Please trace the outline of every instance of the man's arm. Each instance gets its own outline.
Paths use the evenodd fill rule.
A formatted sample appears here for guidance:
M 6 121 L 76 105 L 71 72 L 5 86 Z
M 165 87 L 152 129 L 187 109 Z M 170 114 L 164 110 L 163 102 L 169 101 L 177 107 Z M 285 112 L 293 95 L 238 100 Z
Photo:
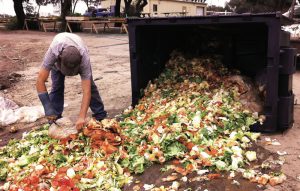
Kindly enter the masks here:
M 47 92 L 46 86 L 45 84 L 47 80 L 49 75 L 49 71 L 47 69 L 43 68 L 41 68 L 39 72 L 36 84 L 36 88 L 38 93 L 42 93 Z
M 44 108 L 45 115 L 48 119 L 51 124 L 55 119 L 56 121 L 57 116 L 50 100 L 45 83 L 48 78 L 49 75 L 49 71 L 46 69 L 42 67 L 39 72 L 36 84 L 36 88 L 38 93 L 38 96 Z
M 85 124 L 85 120 L 87 111 L 89 107 L 91 98 L 91 80 L 82 80 L 82 85 L 83 95 L 79 117 L 76 123 L 76 127 L 78 130 L 82 128 Z

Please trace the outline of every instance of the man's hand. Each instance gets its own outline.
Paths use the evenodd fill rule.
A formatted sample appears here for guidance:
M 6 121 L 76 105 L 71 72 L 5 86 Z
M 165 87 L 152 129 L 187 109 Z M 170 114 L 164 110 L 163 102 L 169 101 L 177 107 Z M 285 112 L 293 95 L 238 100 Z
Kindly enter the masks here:
M 52 115 L 50 116 L 46 116 L 48 120 L 48 122 L 50 125 L 54 123 L 55 123 L 56 119 L 57 121 L 57 116 L 56 115 Z
M 85 118 L 79 117 L 75 125 L 76 125 L 76 129 L 79 130 L 81 130 L 85 124 L 86 123 Z

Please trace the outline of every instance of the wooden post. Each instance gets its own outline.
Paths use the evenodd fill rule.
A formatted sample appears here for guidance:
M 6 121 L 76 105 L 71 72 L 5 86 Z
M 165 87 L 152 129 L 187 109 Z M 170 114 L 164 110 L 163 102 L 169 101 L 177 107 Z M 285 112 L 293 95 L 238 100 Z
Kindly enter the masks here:
M 65 29 L 66 33 L 68 28 L 71 34 L 72 32 L 72 30 L 70 26 L 68 20 L 66 23 L 66 31 Z
M 25 29 L 28 31 L 29 30 L 28 27 L 27 23 L 27 19 L 24 19 L 24 24 L 23 29 L 27 28 Z

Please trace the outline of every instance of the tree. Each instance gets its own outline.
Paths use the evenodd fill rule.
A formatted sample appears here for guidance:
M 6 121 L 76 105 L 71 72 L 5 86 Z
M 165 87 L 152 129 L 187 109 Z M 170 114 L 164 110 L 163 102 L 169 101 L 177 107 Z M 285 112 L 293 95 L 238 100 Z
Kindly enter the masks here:
M 132 0 L 124 0 L 125 7 L 124 11 L 125 15 L 131 16 L 131 10 L 130 12 Z
M 66 17 L 64 16 L 67 16 L 71 14 L 72 10 L 72 0 L 61 0 L 61 17 L 64 18 Z
M 23 0 L 13 0 L 14 4 L 14 9 L 16 14 L 18 26 L 18 28 L 22 28 L 24 24 L 25 16 L 23 5 Z
M 114 16 L 119 17 L 120 17 L 120 10 L 121 4 L 121 0 L 116 0 L 114 14 Z
M 136 16 L 140 16 L 140 14 L 143 10 L 143 9 L 148 3 L 148 1 L 146 0 L 137 0 L 135 5 L 136 15 Z
M 35 16 L 34 10 L 35 10 L 34 6 L 33 6 L 32 2 L 26 2 L 24 9 L 25 11 L 25 15 L 28 16 Z M 23 5 L 24 7 L 24 2 Z
M 35 0 L 35 1 L 38 6 L 38 13 L 39 15 L 40 6 L 45 6 L 49 4 L 51 4 L 56 5 L 60 3 L 60 0 Z
M 224 12 L 225 10 L 225 8 L 220 6 L 211 5 L 207 7 L 207 11 L 213 11 L 220 12 Z
M 266 12 L 285 11 L 291 6 L 292 0 L 231 0 L 227 3 L 226 4 L 225 9 L 229 9 L 234 12 L 239 13 L 251 12 L 253 13 Z
M 75 9 L 78 2 L 78 0 L 72 0 L 72 3 L 73 7 L 71 11 L 74 15 L 75 12 Z
M 88 9 L 91 5 L 95 6 L 97 5 L 102 1 L 100 0 L 84 0 L 85 4 L 86 3 Z
M 72 0 L 36 0 L 36 3 L 38 6 L 50 4 L 54 4 L 55 5 L 59 3 L 61 4 L 61 16 L 63 19 L 64 21 L 65 17 L 65 16 L 69 15 L 72 11 Z M 23 6 L 23 2 L 29 3 L 29 0 L 13 0 L 14 4 L 14 9 L 16 14 L 18 26 L 18 28 L 22 28 L 24 24 L 25 16 L 24 8 Z
M 134 15 L 136 16 L 140 16 L 140 14 L 143 10 L 143 9 L 148 3 L 148 1 L 146 0 L 135 0 L 134 4 L 133 1 L 131 0 L 124 0 L 125 7 L 124 10 L 125 15 L 130 16 Z M 119 5 L 121 2 L 121 0 L 116 0 L 116 10 L 119 9 Z M 134 8 L 132 4 L 132 2 L 134 5 Z M 202 0 L 204 1 L 206 0 Z

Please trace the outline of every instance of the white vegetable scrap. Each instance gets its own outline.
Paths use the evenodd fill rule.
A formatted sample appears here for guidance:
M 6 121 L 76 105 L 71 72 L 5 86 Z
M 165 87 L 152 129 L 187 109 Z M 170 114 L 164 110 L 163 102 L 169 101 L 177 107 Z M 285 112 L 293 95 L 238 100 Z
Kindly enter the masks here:
M 139 191 L 141 189 L 139 185 L 135 185 L 133 188 L 133 191 Z
M 289 154 L 285 151 L 277 151 L 277 154 L 281 156 L 282 156 Z
M 143 186 L 145 190 L 152 190 L 150 189 L 154 188 L 155 185 L 153 184 L 144 184 L 144 186 Z
M 280 141 L 279 143 L 277 139 L 271 139 L 270 137 L 266 137 L 265 140 L 266 144 L 269 145 L 279 146 L 281 145 Z
M 233 179 L 232 184 L 239 186 L 240 184 L 238 181 L 234 180 Z
M 247 159 L 251 162 L 256 160 L 257 159 L 256 152 L 254 151 L 247 151 L 245 154 Z
M 228 179 L 232 179 L 236 176 L 235 171 L 230 171 L 230 173 L 228 177 Z
M 180 183 L 177 181 L 173 181 L 175 182 L 172 182 L 171 188 L 175 190 L 178 190 L 180 186 Z
M 242 175 L 243 177 L 250 180 L 251 179 L 255 177 L 256 175 L 256 174 L 255 170 L 251 169 L 247 170 L 245 170 Z
M 282 145 L 281 144 L 280 142 L 276 141 L 272 141 L 271 145 L 278 146 Z
M 210 171 L 208 170 L 198 170 L 197 173 L 198 175 L 202 175 Z
M 187 182 L 188 180 L 189 179 L 185 176 L 184 176 L 180 179 L 184 182 Z
M 70 178 L 74 178 L 76 174 L 73 168 L 69 168 L 67 171 L 67 176 Z

